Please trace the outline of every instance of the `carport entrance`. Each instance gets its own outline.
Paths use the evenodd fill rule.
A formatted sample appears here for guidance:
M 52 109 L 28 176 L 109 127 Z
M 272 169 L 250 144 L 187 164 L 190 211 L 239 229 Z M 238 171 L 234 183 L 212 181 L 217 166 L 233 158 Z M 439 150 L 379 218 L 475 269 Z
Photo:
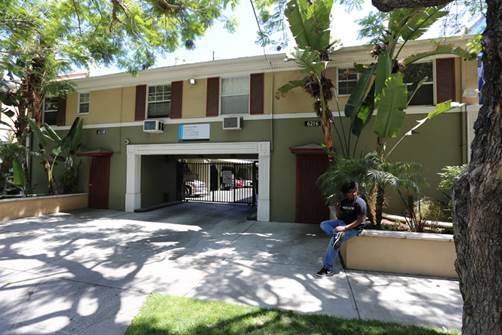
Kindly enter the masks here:
M 258 174 L 257 162 L 251 160 L 233 159 L 179 159 L 180 169 L 182 173 L 183 187 L 182 197 L 184 201 L 195 202 L 236 203 L 252 205 L 256 205 Z
M 126 211 L 132 212 L 136 209 L 141 208 L 142 197 L 141 190 L 141 180 L 142 176 L 141 165 L 141 160 L 142 156 L 164 155 L 173 156 L 190 156 L 197 155 L 203 157 L 209 155 L 217 156 L 221 157 L 227 155 L 257 155 L 258 166 L 260 170 L 257 178 L 258 182 L 256 188 L 257 219 L 260 221 L 270 221 L 270 142 L 233 142 L 215 143 L 186 143 L 164 144 L 151 144 L 127 145 L 127 178 L 126 183 L 125 206 Z

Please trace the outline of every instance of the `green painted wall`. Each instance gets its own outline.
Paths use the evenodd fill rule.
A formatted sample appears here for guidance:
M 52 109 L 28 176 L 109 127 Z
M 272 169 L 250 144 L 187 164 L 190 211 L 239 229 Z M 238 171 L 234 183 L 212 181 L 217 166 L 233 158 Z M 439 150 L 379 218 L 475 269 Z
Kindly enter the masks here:
M 305 119 L 277 119 L 272 122 L 271 120 L 244 121 L 244 128 L 239 131 L 222 130 L 221 123 L 211 123 L 211 142 L 268 141 L 272 142 L 271 167 L 271 220 L 280 221 L 294 221 L 295 213 L 295 172 L 295 156 L 290 152 L 289 147 L 310 144 L 318 144 L 322 141 L 321 128 L 308 128 L 304 126 Z M 417 135 L 407 138 L 395 152 L 391 158 L 395 160 L 415 160 L 423 165 L 424 176 L 429 180 L 430 184 L 426 191 L 430 196 L 439 196 L 435 188 L 439 180 L 437 174 L 444 165 L 462 164 L 462 115 L 458 113 L 446 113 L 423 125 Z M 88 150 L 110 150 L 114 153 L 111 159 L 110 208 L 123 210 L 126 186 L 126 146 L 123 140 L 128 139 L 132 144 L 179 143 L 177 136 L 178 125 L 168 125 L 164 134 L 144 134 L 140 127 L 114 128 L 106 128 L 106 134 L 98 135 L 96 129 L 85 129 L 82 140 L 84 148 Z M 359 150 L 368 151 L 375 149 L 376 137 L 373 133 L 370 125 L 359 142 Z M 425 114 L 413 114 L 406 117 L 404 130 L 411 128 L 417 120 L 425 116 Z M 390 206 L 397 210 L 401 207 L 396 199 L 391 199 Z M 153 162 L 142 164 L 144 173 Z M 146 201 L 157 202 L 158 194 Z M 84 173 L 81 178 L 88 178 Z M 81 181 L 83 188 L 86 182 Z M 88 165 L 82 169 L 89 169 Z M 339 142 L 335 139 L 335 145 Z

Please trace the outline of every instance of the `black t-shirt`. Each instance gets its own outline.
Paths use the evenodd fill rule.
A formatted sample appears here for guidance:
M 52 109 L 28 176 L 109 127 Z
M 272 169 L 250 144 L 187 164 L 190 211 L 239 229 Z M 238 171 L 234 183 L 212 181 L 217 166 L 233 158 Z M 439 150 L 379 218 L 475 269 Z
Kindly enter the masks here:
M 361 197 L 357 196 L 352 200 L 345 199 L 341 201 L 340 206 L 341 217 L 339 218 L 346 224 L 350 224 L 356 220 L 359 215 L 366 215 L 367 210 L 367 206 L 365 201 Z

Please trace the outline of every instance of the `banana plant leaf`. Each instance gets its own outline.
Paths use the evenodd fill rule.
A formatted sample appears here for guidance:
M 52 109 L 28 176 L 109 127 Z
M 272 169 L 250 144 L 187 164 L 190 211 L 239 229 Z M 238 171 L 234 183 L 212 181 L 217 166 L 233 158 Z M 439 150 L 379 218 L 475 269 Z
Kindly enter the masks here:
M 361 135 L 362 131 L 364 128 L 368 123 L 374 111 L 374 105 L 372 104 L 364 103 L 359 110 L 357 114 L 357 116 L 353 121 L 351 125 L 351 131 L 353 135 L 357 136 L 357 137 Z
M 279 98 L 281 96 L 283 96 L 291 90 L 295 88 L 301 87 L 303 88 L 305 83 L 305 79 L 301 79 L 303 80 L 294 80 L 290 81 L 282 86 L 278 88 L 278 91 L 279 95 L 276 95 L 276 98 Z
M 379 55 L 376 67 L 375 90 L 375 97 L 377 102 L 376 105 L 378 105 L 378 101 L 382 92 L 382 91 L 386 84 L 386 82 L 389 77 L 391 73 L 391 58 L 389 52 L 384 52 Z
M 285 10 L 285 15 L 288 19 L 291 31 L 299 48 L 301 49 L 310 48 L 316 50 L 326 50 L 330 44 L 330 16 L 333 0 L 316 1 L 312 2 L 305 0 L 290 0 Z
M 410 94 L 408 98 L 408 106 L 417 92 L 423 85 L 428 79 L 427 75 L 426 77 L 423 78 L 417 83 L 415 88 L 411 94 Z
M 360 76 L 345 106 L 345 116 L 352 118 L 357 114 L 373 85 L 375 80 L 375 71 L 376 69 L 374 65 L 372 65 L 365 70 Z
M 49 142 L 53 140 L 48 136 L 44 134 L 41 130 L 36 124 L 34 119 L 29 119 L 30 127 L 32 131 L 39 141 L 39 143 L 42 147 L 46 148 L 49 143 Z
M 387 80 L 381 94 L 381 98 L 377 107 L 377 112 L 375 126 L 375 131 L 377 135 L 383 138 L 391 138 L 397 136 L 403 124 L 405 114 L 404 110 L 407 106 L 407 89 L 403 82 L 403 77 L 401 73 L 397 73 L 391 75 Z
M 406 21 L 401 28 L 400 32 L 401 38 L 405 41 L 411 40 L 415 40 L 421 37 L 430 27 L 434 23 L 441 18 L 448 14 L 448 11 L 442 10 L 444 6 L 436 6 L 434 7 L 427 7 L 414 10 L 410 16 Z
M 418 61 L 424 58 L 437 55 L 455 55 L 463 58 L 468 60 L 472 60 L 476 59 L 477 55 L 465 49 L 458 47 L 453 47 L 449 45 L 438 45 L 435 49 L 431 51 L 414 54 L 404 59 L 403 63 L 405 66 Z
M 44 128 L 47 134 L 54 142 L 58 142 L 61 141 L 61 137 L 54 131 L 50 125 L 46 124 L 44 124 Z

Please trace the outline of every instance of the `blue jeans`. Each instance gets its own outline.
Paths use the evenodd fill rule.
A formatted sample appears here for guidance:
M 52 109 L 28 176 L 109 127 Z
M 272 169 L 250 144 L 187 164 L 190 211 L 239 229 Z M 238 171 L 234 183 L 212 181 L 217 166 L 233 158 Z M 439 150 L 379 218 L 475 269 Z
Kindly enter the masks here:
M 333 270 L 333 266 L 336 259 L 340 251 L 333 248 L 334 239 L 336 235 L 335 227 L 340 226 L 345 226 L 345 223 L 341 220 L 337 219 L 335 220 L 328 220 L 321 222 L 320 227 L 327 235 L 331 237 L 324 257 L 323 266 L 329 270 Z M 344 232 L 343 243 L 348 240 L 360 234 L 361 231 L 357 229 L 349 229 Z

